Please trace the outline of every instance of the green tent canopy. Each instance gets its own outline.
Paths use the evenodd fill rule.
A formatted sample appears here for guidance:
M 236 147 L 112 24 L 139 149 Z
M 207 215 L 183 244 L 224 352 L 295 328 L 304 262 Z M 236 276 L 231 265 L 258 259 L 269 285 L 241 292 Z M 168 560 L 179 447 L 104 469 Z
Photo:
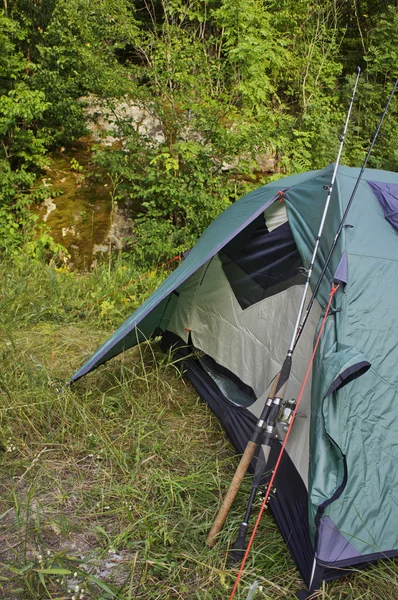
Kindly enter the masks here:
M 332 281 L 341 282 L 330 312 L 312 370 L 312 383 L 306 389 L 276 481 L 277 492 L 271 500 L 271 509 L 293 557 L 311 591 L 325 580 L 344 574 L 347 568 L 398 555 L 398 264 L 398 174 L 366 169 L 309 319 L 293 358 L 293 366 L 286 397 L 296 398 L 311 355 L 315 334 L 327 303 Z M 217 416 L 238 452 L 244 449 L 267 396 L 268 384 L 279 370 L 288 349 L 305 280 L 303 273 L 309 264 L 322 215 L 334 165 L 321 170 L 297 175 L 261 187 L 232 205 L 210 225 L 182 263 L 157 290 L 70 379 L 72 383 L 128 348 L 160 333 L 164 346 L 173 346 L 181 358 L 186 375 Z M 359 174 L 359 169 L 339 167 L 312 281 L 316 282 Z M 280 447 L 280 439 L 273 440 L 270 462 L 275 461 Z

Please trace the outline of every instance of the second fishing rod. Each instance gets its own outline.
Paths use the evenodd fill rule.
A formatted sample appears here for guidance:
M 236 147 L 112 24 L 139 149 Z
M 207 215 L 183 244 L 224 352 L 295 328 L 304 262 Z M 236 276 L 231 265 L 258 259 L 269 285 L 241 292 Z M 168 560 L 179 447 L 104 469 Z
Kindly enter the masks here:
M 288 353 L 281 370 L 273 380 L 266 402 L 254 429 L 250 440 L 247 445 L 223 502 L 214 521 L 206 540 L 207 544 L 211 546 L 215 544 L 217 535 L 221 530 L 234 500 L 255 453 L 260 440 L 264 433 L 265 428 L 269 428 L 277 416 L 277 411 L 275 399 L 278 393 L 283 398 L 291 368 L 291 361 L 294 350 L 312 274 L 330 203 L 350 118 L 361 70 L 358 66 L 357 74 L 348 110 L 342 135 L 340 137 L 340 145 L 330 184 L 326 187 L 327 191 L 327 197 L 309 268 L 306 275 L 306 280 Z
M 245 552 L 245 540 L 248 527 L 248 523 L 252 510 L 256 494 L 263 481 L 271 448 L 272 441 L 275 437 L 275 427 L 281 407 L 284 403 L 284 391 L 290 375 L 291 363 L 291 357 L 303 330 L 312 306 L 317 295 L 344 226 L 348 214 L 354 199 L 375 143 L 378 137 L 381 127 L 398 84 L 398 78 L 394 85 L 383 112 L 350 197 L 341 219 L 322 269 L 309 301 L 302 320 L 297 320 L 294 336 L 280 374 L 285 370 L 286 381 L 284 380 L 278 393 L 271 404 L 270 415 L 259 453 L 252 485 L 252 490 L 247 507 L 244 519 L 240 527 L 238 536 L 230 553 L 230 562 L 236 562 L 241 560 Z M 294 405 L 292 405 L 291 419 L 297 413 Z

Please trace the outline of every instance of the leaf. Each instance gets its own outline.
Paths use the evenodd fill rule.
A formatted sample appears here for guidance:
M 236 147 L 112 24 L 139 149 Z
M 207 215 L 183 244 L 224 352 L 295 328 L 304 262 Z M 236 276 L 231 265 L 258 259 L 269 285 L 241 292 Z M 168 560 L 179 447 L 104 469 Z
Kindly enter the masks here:
M 34 563 L 30 563 L 19 569 L 14 567 L 10 565 L 8 565 L 8 569 L 12 572 L 16 574 L 21 574 L 30 569 L 33 567 Z
M 72 574 L 72 571 L 68 570 L 69 569 L 57 568 L 48 568 L 46 569 L 35 569 L 36 572 L 44 574 L 63 575 L 68 575 Z
M 108 540 L 109 538 L 108 534 L 105 529 L 98 525 L 98 526 L 95 527 L 96 531 L 103 534 Z M 113 309 L 114 303 L 105 302 L 101 303 L 107 307 L 105 308 L 108 308 L 107 304 L 108 305 Z
M 46 589 L 45 581 L 43 573 L 39 572 L 39 577 L 41 584 L 42 582 L 43 587 L 45 587 Z
M 9 509 L 2 514 L 0 516 L 0 520 L 2 520 L 7 514 L 13 510 L 11 507 L 10 509 Z
M 106 592 L 111 595 L 111 598 L 117 598 L 118 596 L 115 592 L 104 583 L 102 581 L 91 575 L 90 575 L 86 577 L 88 578 L 87 579 L 97 585 Z

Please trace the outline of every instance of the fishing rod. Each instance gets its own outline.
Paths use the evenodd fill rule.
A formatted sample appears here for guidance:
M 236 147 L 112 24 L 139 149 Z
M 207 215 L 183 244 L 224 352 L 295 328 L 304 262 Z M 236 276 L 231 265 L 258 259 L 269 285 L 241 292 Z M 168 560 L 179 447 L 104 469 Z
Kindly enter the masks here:
M 245 552 L 245 540 L 248 528 L 248 522 L 251 514 L 256 493 L 262 482 L 271 448 L 272 439 L 275 439 L 275 428 L 280 408 L 284 403 L 284 396 L 281 391 L 288 385 L 286 380 L 279 391 L 278 397 L 275 397 L 271 407 L 269 422 L 266 428 L 257 463 L 252 485 L 252 489 L 244 518 L 239 530 L 238 536 L 232 547 L 229 558 L 231 562 L 240 561 Z M 302 322 L 298 321 L 296 335 L 293 339 L 281 371 L 287 372 L 290 377 L 291 357 L 302 332 L 326 271 L 343 228 L 349 211 L 360 183 L 371 153 L 380 131 L 383 122 L 398 83 L 397 78 L 377 127 L 367 154 L 344 212 L 330 248 L 325 262 L 309 302 Z M 290 420 L 294 419 L 298 408 L 294 407 Z M 271 479 L 275 478 L 275 468 Z M 291 422 L 289 422 L 289 433 L 291 428 Z
M 333 284 L 329 295 L 329 300 L 325 310 L 311 357 L 298 395 L 296 404 L 289 424 L 277 459 L 262 502 L 261 507 L 259 512 L 246 550 L 239 571 L 229 598 L 229 600 L 233 600 L 239 584 L 251 548 L 263 513 L 267 506 L 269 499 L 277 474 L 293 425 L 308 380 L 311 372 L 312 366 L 323 332 L 332 302 L 335 295 L 340 286 Z
M 384 119 L 398 84 L 398 78 L 397 78 L 394 85 L 380 120 L 364 162 L 349 201 L 346 208 L 332 244 L 322 270 L 315 287 L 307 307 L 302 321 L 298 329 L 296 338 L 294 343 L 294 347 L 296 346 L 306 323 L 310 312 L 329 264 L 333 253 L 336 246 L 352 203 L 354 197 L 356 193 L 366 167 L 369 158 L 372 151 L 382 125 Z
M 226 495 L 205 542 L 210 546 L 215 545 L 217 535 L 221 530 L 231 507 L 254 455 L 261 437 L 264 433 L 264 428 L 271 417 L 275 419 L 278 415 L 275 400 L 278 390 L 283 398 L 291 368 L 291 360 L 294 350 L 295 342 L 300 324 L 306 297 L 310 282 L 329 206 L 347 131 L 361 70 L 359 66 L 348 110 L 343 132 L 340 138 L 340 145 L 331 181 L 327 187 L 328 193 L 310 265 L 307 274 L 306 281 L 293 334 L 288 353 L 281 370 L 276 376 L 273 382 L 263 409 L 253 431 L 252 436 L 246 447 Z M 279 414 L 280 405 L 277 405 Z

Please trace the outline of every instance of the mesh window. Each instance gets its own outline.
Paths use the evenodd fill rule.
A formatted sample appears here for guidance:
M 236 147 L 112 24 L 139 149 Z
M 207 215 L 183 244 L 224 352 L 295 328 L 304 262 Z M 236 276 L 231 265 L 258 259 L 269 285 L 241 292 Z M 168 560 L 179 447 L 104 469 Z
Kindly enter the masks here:
M 245 309 L 292 286 L 304 283 L 305 277 L 299 268 L 303 266 L 288 221 L 271 232 L 268 231 L 263 214 L 252 223 L 252 224 L 239 234 L 218 253 L 225 274 L 241 307 Z

